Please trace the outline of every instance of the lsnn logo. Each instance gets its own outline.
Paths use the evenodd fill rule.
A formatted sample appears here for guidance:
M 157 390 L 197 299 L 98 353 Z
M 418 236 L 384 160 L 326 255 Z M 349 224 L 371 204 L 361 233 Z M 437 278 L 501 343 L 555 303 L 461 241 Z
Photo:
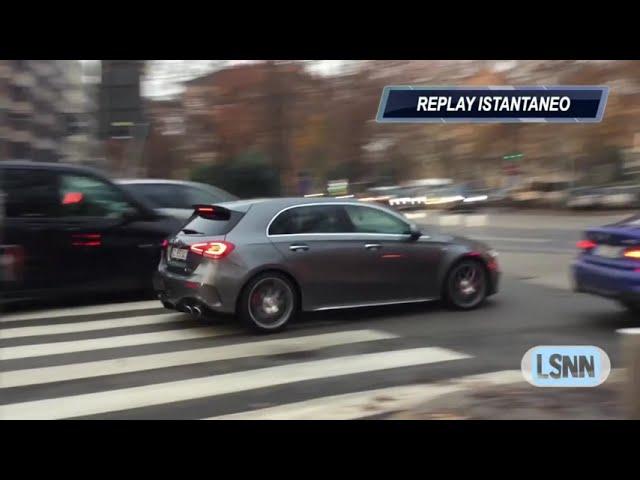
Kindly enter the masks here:
M 521 363 L 522 372 L 526 380 L 531 384 L 538 387 L 594 387 L 600 385 L 608 378 L 611 368 L 610 360 L 606 352 L 596 346 L 537 346 L 528 350 L 523 357 Z

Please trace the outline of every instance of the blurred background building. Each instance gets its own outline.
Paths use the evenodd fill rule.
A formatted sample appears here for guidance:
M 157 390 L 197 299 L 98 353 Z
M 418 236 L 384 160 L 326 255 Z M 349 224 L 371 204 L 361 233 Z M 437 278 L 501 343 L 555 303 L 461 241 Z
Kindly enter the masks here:
M 212 183 L 243 196 L 324 191 L 330 180 L 347 179 L 351 185 L 394 184 L 420 178 L 451 178 L 459 182 L 475 181 L 497 189 L 530 179 L 558 178 L 577 186 L 639 181 L 640 167 L 640 61 L 412 61 L 161 61 L 157 60 L 61 61 L 40 60 L 36 61 L 0 61 L 0 157 L 88 163 L 116 177 L 156 177 L 194 179 Z M 596 124 L 455 124 L 377 124 L 374 119 L 383 86 L 392 84 L 436 85 L 608 85 L 611 90 L 603 122 Z
M 79 61 L 59 60 L 1 60 L 0 65 L 0 159 L 23 159 L 37 161 L 60 161 L 77 162 L 86 161 L 91 143 L 87 122 L 91 114 L 90 100 L 83 87 L 82 67 Z

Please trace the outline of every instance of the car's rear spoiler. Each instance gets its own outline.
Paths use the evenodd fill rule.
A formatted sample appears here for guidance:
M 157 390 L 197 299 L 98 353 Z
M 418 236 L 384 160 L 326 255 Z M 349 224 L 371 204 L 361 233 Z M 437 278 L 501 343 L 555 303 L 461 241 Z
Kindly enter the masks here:
M 231 210 L 221 206 L 208 204 L 197 204 L 193 206 L 194 210 L 193 215 L 198 216 L 209 219 L 216 220 L 228 220 L 231 215 Z

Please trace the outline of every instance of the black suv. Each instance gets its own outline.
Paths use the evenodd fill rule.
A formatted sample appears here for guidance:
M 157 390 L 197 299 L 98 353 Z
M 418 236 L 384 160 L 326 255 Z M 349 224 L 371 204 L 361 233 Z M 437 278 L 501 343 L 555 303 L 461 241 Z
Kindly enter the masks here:
M 88 292 L 146 290 L 151 288 L 151 277 L 157 266 L 164 239 L 180 229 L 181 221 L 156 213 L 153 209 L 96 171 L 79 166 L 21 161 L 2 161 L 0 165 L 0 191 L 4 196 L 0 216 L 0 263 L 2 267 L 0 278 L 0 302 L 64 295 Z

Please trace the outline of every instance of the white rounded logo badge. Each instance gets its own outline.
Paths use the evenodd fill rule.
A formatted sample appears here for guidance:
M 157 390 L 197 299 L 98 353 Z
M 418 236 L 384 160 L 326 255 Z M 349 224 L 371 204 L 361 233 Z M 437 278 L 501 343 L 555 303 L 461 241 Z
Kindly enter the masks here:
M 521 368 L 524 378 L 532 385 L 538 387 L 595 387 L 605 382 L 611 372 L 611 363 L 607 353 L 598 347 L 592 346 L 537 346 L 528 350 L 523 357 L 521 363 Z

